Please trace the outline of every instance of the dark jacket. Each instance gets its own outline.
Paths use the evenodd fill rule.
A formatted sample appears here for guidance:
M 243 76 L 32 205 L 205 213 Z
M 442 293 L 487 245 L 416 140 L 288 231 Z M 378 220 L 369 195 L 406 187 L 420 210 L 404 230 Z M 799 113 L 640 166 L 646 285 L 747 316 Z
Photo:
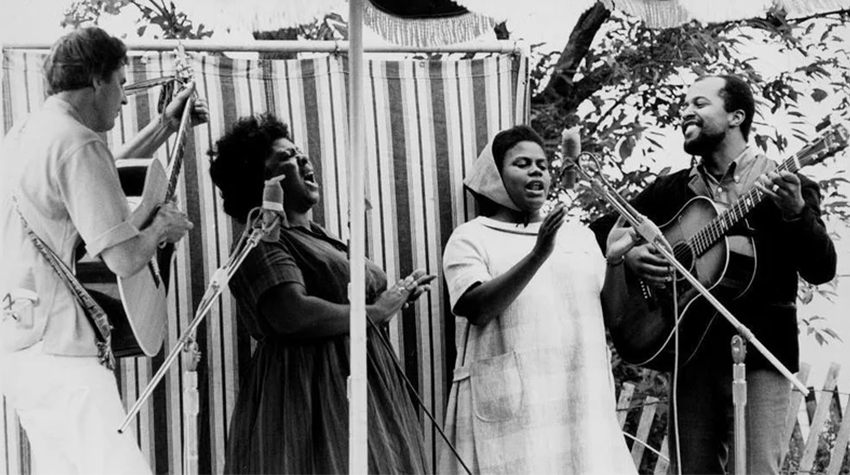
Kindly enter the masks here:
M 757 269 L 753 283 L 748 292 L 735 300 L 722 302 L 739 320 L 751 330 L 759 341 L 793 372 L 798 370 L 799 362 L 798 330 L 795 305 L 798 287 L 798 275 L 809 283 L 818 284 L 830 281 L 835 276 L 837 259 L 834 247 L 821 218 L 819 186 L 812 180 L 800 175 L 805 206 L 800 217 L 792 221 L 784 220 L 778 207 L 767 198 L 753 209 L 742 223 L 731 230 L 730 234 L 752 235 L 755 244 Z M 677 215 L 686 202 L 698 195 L 690 184 L 692 170 L 686 169 L 670 175 L 658 178 L 634 199 L 631 205 L 661 227 Z M 731 364 L 730 340 L 735 330 L 719 315 L 700 351 L 712 352 L 720 364 Z M 617 216 L 607 215 L 592 222 L 591 226 L 604 252 L 607 235 Z M 770 364 L 750 344 L 746 361 L 748 368 L 763 368 Z

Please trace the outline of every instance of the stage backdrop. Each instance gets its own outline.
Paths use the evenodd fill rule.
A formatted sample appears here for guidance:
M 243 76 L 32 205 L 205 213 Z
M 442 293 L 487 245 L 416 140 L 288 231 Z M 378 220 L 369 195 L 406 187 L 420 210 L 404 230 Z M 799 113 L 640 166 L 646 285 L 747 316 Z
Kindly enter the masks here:
M 462 190 L 462 178 L 490 137 L 499 130 L 528 119 L 528 58 L 514 54 L 459 60 L 375 60 L 367 62 L 366 98 L 367 148 L 366 195 L 372 207 L 367 213 L 367 253 L 387 272 L 390 283 L 419 267 L 438 275 L 432 290 L 392 322 L 391 333 L 398 356 L 425 403 L 442 425 L 455 353 L 454 319 L 449 311 L 441 267 L 442 249 L 453 229 L 473 215 L 473 200 Z M 271 111 L 290 124 L 294 140 L 314 159 L 324 196 L 313 217 L 338 236 L 347 237 L 347 59 L 341 55 L 327 55 L 308 59 L 281 61 L 233 60 L 224 56 L 191 55 L 200 95 L 207 98 L 211 112 L 210 122 L 195 129 L 189 137 L 178 196 L 196 227 L 178 247 L 170 294 L 170 314 L 164 352 L 152 359 L 123 359 L 116 374 L 128 409 L 193 315 L 212 273 L 225 261 L 237 232 L 223 208 L 208 174 L 208 149 L 240 116 Z M 201 408 L 199 419 L 200 472 L 222 473 L 228 425 L 240 383 L 240 374 L 248 365 L 253 343 L 237 320 L 233 298 L 227 292 L 198 331 L 203 358 L 198 371 Z M 181 473 L 184 440 L 182 383 L 184 379 L 182 363 L 168 374 L 133 425 L 140 445 L 157 473 Z M 40 68 L 46 52 L 11 50 L 3 53 L 2 107 L 4 132 L 42 103 L 46 95 Z M 30 474 L 28 446 L 14 413 L 4 402 L 0 408 L 0 474 Z M 155 116 L 159 90 L 132 96 L 107 139 L 112 146 L 123 142 Z M 128 83 L 174 73 L 174 55 L 170 53 L 134 54 L 128 68 Z M 433 457 L 438 435 L 420 410 L 423 427 Z M 166 146 L 156 158 L 166 160 Z

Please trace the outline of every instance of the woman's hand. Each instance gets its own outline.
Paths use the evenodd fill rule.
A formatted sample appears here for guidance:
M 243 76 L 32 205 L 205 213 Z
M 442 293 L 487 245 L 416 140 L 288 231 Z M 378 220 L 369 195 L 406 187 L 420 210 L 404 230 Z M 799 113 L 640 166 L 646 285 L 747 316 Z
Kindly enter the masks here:
M 563 203 L 558 202 L 552 210 L 544 219 L 540 227 L 536 243 L 531 253 L 544 261 L 550 256 L 554 249 L 557 233 L 565 221 L 566 213 L 566 208 Z
M 609 265 L 617 265 L 623 262 L 627 253 L 636 245 L 640 243 L 642 239 L 634 228 L 625 226 L 625 219 L 620 216 L 610 231 L 606 243 L 606 260 Z
M 424 270 L 418 269 L 383 292 L 375 303 L 367 307 L 367 313 L 372 320 L 376 323 L 384 322 L 389 320 L 404 306 L 408 303 L 416 300 L 425 292 L 430 290 L 430 284 L 437 276 L 433 274 L 426 274 Z

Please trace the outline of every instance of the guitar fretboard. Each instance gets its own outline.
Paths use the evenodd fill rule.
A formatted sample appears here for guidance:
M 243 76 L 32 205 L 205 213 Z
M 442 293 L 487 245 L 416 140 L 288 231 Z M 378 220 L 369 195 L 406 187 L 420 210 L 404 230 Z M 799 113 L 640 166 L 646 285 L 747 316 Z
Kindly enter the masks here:
M 166 191 L 165 202 L 169 201 L 175 196 L 183 161 L 183 153 L 185 145 L 185 139 L 192 107 L 193 107 L 193 101 L 190 97 L 186 103 L 179 127 L 177 136 L 175 142 L 175 148 L 173 152 L 173 157 L 170 161 L 169 179 Z
M 191 112 L 194 106 L 194 94 L 186 100 L 183 110 L 175 141 L 175 148 L 169 161 L 170 170 L 168 184 L 164 202 L 170 201 L 175 195 L 182 166 L 185 141 L 190 122 Z M 175 78 L 179 78 L 179 81 L 174 85 L 179 87 L 179 82 L 186 83 L 192 81 L 194 75 L 184 48 L 181 43 L 177 49 L 175 60 L 176 72 Z
M 728 208 L 696 233 L 686 242 L 696 257 L 702 255 L 724 236 L 734 226 L 754 209 L 766 196 L 759 188 L 753 187 Z M 835 125 L 821 137 L 784 161 L 776 167 L 776 171 L 788 171 L 794 174 L 804 167 L 821 161 L 847 146 L 848 132 L 840 125 Z

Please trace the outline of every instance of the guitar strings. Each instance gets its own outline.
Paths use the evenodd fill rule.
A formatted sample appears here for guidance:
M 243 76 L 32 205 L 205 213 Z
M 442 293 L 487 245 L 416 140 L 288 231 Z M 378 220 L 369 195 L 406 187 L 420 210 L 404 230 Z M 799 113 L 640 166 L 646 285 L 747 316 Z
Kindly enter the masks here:
M 743 218 L 749 211 L 763 199 L 764 194 L 759 188 L 751 188 L 728 209 L 720 214 L 707 225 L 694 234 L 687 242 L 688 247 L 693 249 L 694 255 L 700 255 L 705 251 L 730 228 L 739 220 Z M 812 155 L 812 150 L 820 147 L 821 140 L 814 144 L 808 144 L 795 154 L 785 160 L 776 167 L 777 171 L 787 170 L 793 172 L 798 171 L 802 165 L 801 158 Z M 677 260 L 686 254 L 675 253 Z

